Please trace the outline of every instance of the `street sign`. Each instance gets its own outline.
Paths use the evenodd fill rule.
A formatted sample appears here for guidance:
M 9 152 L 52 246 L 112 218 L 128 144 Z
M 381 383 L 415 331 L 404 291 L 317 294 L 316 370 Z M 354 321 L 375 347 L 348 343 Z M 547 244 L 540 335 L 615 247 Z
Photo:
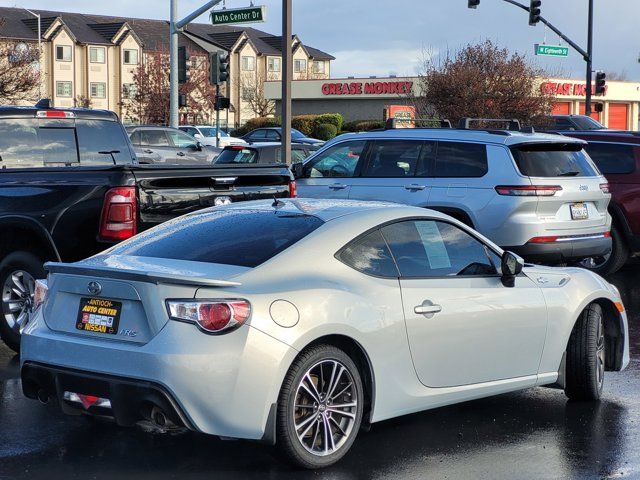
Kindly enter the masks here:
M 569 52 L 569 48 L 564 46 L 549 45 L 543 44 L 535 44 L 535 55 L 544 56 L 563 57 L 567 57 Z
M 218 11 L 211 11 L 210 15 L 211 21 L 213 25 L 233 24 L 244 23 L 257 23 L 266 21 L 266 6 L 260 6 L 256 7 L 251 7 L 235 9 L 225 9 Z

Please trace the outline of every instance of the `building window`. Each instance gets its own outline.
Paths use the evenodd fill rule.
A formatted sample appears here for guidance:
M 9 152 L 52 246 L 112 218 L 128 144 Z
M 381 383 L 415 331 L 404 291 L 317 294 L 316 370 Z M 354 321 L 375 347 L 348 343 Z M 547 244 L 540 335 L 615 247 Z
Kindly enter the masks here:
M 56 93 L 58 97 L 72 97 L 72 82 L 68 81 L 59 81 L 57 82 L 56 83 Z
M 129 83 L 127 84 L 123 84 L 122 89 L 122 98 L 125 99 L 134 99 L 137 94 L 137 85 L 134 83 Z
M 90 59 L 90 63 L 105 63 L 105 48 L 103 47 L 90 47 L 89 53 Z
M 307 61 L 304 59 L 298 59 L 294 60 L 294 72 L 299 73 L 305 73 L 307 70 Z
M 254 71 L 255 69 L 255 57 L 249 56 L 243 56 L 242 59 L 242 63 L 241 67 L 242 71 Z
M 313 73 L 318 74 L 324 74 L 325 72 L 325 62 L 323 61 L 314 61 L 313 64 Z
M 70 46 L 56 46 L 56 60 L 61 61 L 71 61 L 72 59 L 72 47 Z
M 243 87 L 242 90 L 242 100 L 246 101 L 250 101 L 254 95 L 252 94 L 254 93 L 252 88 L 248 87 Z
M 97 98 L 102 99 L 106 98 L 106 84 L 104 83 L 90 83 L 90 94 L 91 98 Z
M 132 65 L 136 65 L 139 63 L 138 56 L 138 50 L 136 49 L 125 49 L 123 54 L 123 58 L 124 64 Z
M 272 57 L 268 59 L 268 71 L 271 72 L 280 72 L 281 70 L 281 59 L 277 57 Z

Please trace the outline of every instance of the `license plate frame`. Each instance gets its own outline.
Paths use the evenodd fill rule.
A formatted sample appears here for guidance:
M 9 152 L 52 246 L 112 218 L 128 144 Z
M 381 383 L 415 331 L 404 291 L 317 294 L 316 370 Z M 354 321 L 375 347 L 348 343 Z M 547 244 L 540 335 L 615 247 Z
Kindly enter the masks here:
M 587 220 L 589 217 L 588 207 L 586 203 L 582 202 L 577 202 L 579 203 L 574 203 L 570 205 L 570 211 L 572 220 Z
M 106 299 L 91 297 L 81 297 L 79 304 L 75 328 L 78 330 L 86 332 L 116 335 L 118 332 L 119 323 L 122 310 L 122 302 Z

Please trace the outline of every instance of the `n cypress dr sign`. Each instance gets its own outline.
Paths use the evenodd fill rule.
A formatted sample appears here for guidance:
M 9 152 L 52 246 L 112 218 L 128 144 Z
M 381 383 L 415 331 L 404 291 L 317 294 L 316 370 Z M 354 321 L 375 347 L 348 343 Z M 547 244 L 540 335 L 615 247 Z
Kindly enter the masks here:
M 234 9 L 225 9 L 218 11 L 211 11 L 210 16 L 212 25 L 236 24 L 243 23 L 258 23 L 266 21 L 266 6 L 259 6 L 257 7 L 253 7 Z
M 357 95 L 389 95 L 393 94 L 400 95 L 407 95 L 412 93 L 413 89 L 413 82 L 409 81 L 374 81 L 370 82 L 330 82 L 322 84 L 321 89 L 324 96 L 345 95 L 353 96 Z

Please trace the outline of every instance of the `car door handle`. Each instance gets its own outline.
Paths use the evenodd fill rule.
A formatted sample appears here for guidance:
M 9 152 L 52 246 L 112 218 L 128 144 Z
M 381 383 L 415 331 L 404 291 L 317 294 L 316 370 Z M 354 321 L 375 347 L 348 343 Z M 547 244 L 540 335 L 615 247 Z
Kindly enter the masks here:
M 177 151 L 177 156 L 185 156 L 185 153 L 180 151 L 178 153 Z
M 408 190 L 413 191 L 425 190 L 426 188 L 426 186 L 424 185 L 412 184 L 410 185 L 406 185 L 404 188 Z
M 329 185 L 329 188 L 332 189 L 338 190 L 347 188 L 347 185 L 338 183 L 336 183 Z
M 415 306 L 413 311 L 417 314 L 422 315 L 431 316 L 442 311 L 442 306 L 434 304 L 428 301 L 424 301 L 422 305 Z

